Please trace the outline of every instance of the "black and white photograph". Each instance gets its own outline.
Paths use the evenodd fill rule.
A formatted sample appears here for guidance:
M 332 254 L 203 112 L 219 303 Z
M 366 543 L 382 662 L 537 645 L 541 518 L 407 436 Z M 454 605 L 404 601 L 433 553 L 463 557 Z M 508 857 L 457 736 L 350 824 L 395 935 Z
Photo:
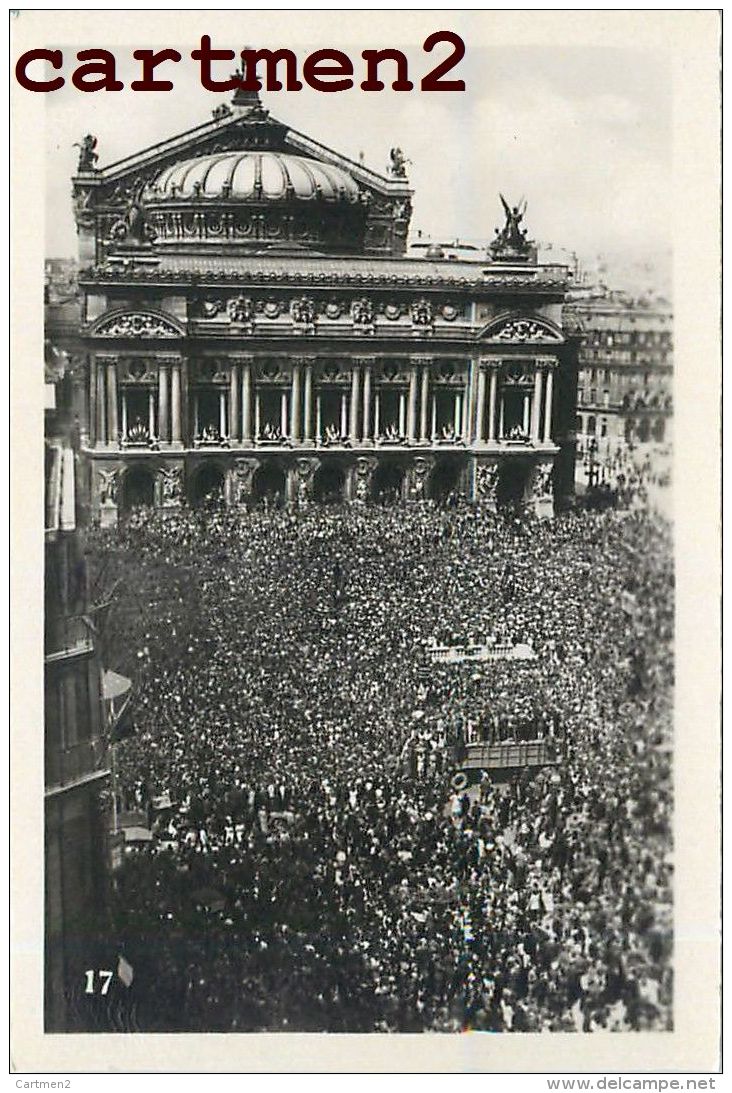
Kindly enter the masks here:
M 42 893 L 42 1034 L 368 1034 L 386 1047 L 403 1034 L 442 1034 L 437 1044 L 565 1043 L 642 1044 L 680 1031 L 679 952 L 691 952 L 676 913 L 695 885 L 679 884 L 677 799 L 718 747 L 717 678 L 694 725 L 679 718 L 678 535 L 695 502 L 678 498 L 679 391 L 689 392 L 704 361 L 677 355 L 678 75 L 678 18 L 694 40 L 694 12 L 642 12 L 655 39 L 607 33 L 588 44 L 558 30 L 576 14 L 553 12 L 555 31 L 536 35 L 525 15 L 507 46 L 508 12 L 340 12 L 354 30 L 334 29 L 332 12 L 220 12 L 128 13 L 123 35 L 103 28 L 116 15 L 35 13 L 37 31 L 12 54 L 19 92 L 43 113 L 39 230 L 44 420 L 42 636 L 42 855 L 35 876 Z M 697 380 L 711 410 L 697 473 L 710 544 L 717 535 L 715 448 L 719 424 L 713 335 L 708 377 Z M 718 590 L 713 569 L 701 650 L 715 669 Z M 719 882 L 714 829 L 705 843 L 698 894 Z M 705 924 L 699 961 L 714 969 L 717 943 Z M 700 38 L 715 44 L 715 13 L 697 12 Z M 696 732 L 695 760 L 679 764 L 677 740 Z

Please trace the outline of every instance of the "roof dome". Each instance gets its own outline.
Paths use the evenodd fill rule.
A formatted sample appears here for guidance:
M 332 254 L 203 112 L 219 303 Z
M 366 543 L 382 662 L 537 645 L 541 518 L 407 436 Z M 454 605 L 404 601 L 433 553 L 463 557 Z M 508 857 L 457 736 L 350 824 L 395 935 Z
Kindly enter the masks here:
M 145 192 L 145 202 L 166 202 L 172 200 L 220 200 L 245 202 L 314 201 L 357 203 L 360 198 L 359 187 L 353 178 L 340 168 L 305 157 L 272 151 L 227 151 L 196 157 L 166 168 Z

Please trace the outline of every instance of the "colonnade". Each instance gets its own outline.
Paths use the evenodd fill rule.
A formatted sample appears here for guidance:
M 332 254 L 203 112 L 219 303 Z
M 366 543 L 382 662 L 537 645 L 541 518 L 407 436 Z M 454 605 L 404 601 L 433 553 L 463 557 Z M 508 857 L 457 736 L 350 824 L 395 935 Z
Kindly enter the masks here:
M 476 444 L 491 444 L 504 439 L 505 384 L 501 384 L 501 369 L 505 360 L 501 358 L 485 358 L 480 360 L 478 369 L 474 436 Z M 522 388 L 522 430 L 526 438 L 534 444 L 551 444 L 554 370 L 557 365 L 556 357 L 539 357 L 534 359 L 533 389 Z M 486 409 L 486 387 L 487 391 L 487 414 Z
M 336 438 L 353 446 L 374 443 L 385 436 L 384 393 L 393 390 L 398 398 L 398 414 L 391 431 L 409 444 L 429 444 L 438 438 L 438 392 L 453 393 L 452 419 L 447 428 L 451 437 L 467 444 L 490 445 L 504 440 L 504 398 L 507 388 L 500 371 L 507 358 L 484 358 L 474 362 L 463 385 L 436 384 L 433 373 L 434 357 L 410 356 L 406 380 L 401 386 L 377 382 L 375 356 L 357 356 L 351 360 L 349 384 L 334 388 L 340 392 L 340 412 Z M 191 397 L 194 442 L 201 436 L 196 387 L 189 389 L 186 358 L 178 355 L 157 356 L 151 361 L 152 379 L 145 377 L 137 389 L 147 391 L 147 428 L 150 440 L 181 447 L 187 444 L 187 400 Z M 218 433 L 234 446 L 249 446 L 263 439 L 262 388 L 256 381 L 254 355 L 232 354 L 227 357 L 228 383 L 218 383 Z M 292 358 L 289 384 L 275 386 L 279 396 L 279 435 L 293 444 L 316 445 L 326 440 L 323 411 L 324 390 L 316 380 L 316 357 L 308 356 Z M 117 356 L 97 352 L 91 359 L 89 384 L 90 440 L 93 445 L 112 446 L 128 439 L 129 421 L 127 385 L 119 381 Z M 523 409 L 523 435 L 535 445 L 551 443 L 551 431 L 555 358 L 538 357 L 533 360 L 533 386 L 522 385 Z

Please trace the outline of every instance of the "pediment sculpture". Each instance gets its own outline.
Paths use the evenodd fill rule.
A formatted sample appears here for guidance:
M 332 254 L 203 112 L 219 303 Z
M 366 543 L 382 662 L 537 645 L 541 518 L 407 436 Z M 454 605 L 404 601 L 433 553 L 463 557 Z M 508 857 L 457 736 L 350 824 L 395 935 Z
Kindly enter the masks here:
M 549 325 L 539 320 L 528 318 L 509 318 L 493 330 L 489 331 L 488 335 L 492 340 L 510 343 L 545 342 L 549 341 L 556 342 L 561 341 L 561 336 Z
M 175 338 L 182 336 L 180 330 L 164 317 L 149 313 L 129 312 L 112 316 L 101 322 L 93 332 L 96 337 Z

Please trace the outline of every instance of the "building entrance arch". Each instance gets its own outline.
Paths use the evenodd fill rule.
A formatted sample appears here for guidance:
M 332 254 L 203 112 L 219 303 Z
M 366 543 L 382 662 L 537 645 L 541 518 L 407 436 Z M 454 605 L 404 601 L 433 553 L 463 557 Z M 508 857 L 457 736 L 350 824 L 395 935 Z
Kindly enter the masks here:
M 121 495 L 121 508 L 124 513 L 143 507 L 153 507 L 155 492 L 154 485 L 154 476 L 151 470 L 139 465 L 133 465 L 127 469 L 123 477 Z
M 283 504 L 286 496 L 286 479 L 284 470 L 276 462 L 265 462 L 256 469 L 252 482 L 252 496 L 255 503 Z
M 401 464 L 389 461 L 378 463 L 373 476 L 373 497 L 377 502 L 386 503 L 394 503 L 403 497 L 405 474 L 405 469 Z
M 315 473 L 313 480 L 313 496 L 315 500 L 324 503 L 339 503 L 344 499 L 345 477 L 345 470 L 338 462 L 329 461 L 322 464 Z
M 458 459 L 445 458 L 438 461 L 429 480 L 428 493 L 430 498 L 439 502 L 446 502 L 451 495 L 456 495 L 459 489 L 462 466 Z
M 224 473 L 220 467 L 213 463 L 204 463 L 194 477 L 191 498 L 192 504 L 197 507 L 210 506 L 218 506 L 224 503 L 224 486 L 225 478 Z
M 500 466 L 496 497 L 498 505 L 508 507 L 521 505 L 525 501 L 529 476 L 531 471 L 531 465 L 523 460 L 509 458 L 504 460 Z

